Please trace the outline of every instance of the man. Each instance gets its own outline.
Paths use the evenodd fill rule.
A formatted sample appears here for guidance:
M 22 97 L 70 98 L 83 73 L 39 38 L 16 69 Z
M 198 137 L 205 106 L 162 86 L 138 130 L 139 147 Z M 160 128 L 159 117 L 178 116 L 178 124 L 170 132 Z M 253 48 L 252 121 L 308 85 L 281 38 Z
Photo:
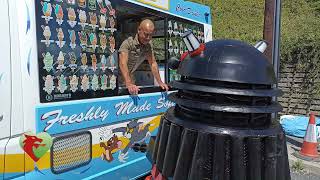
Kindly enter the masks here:
M 119 52 L 120 52 L 119 57 L 119 63 L 121 74 L 119 78 L 120 86 L 122 85 L 127 87 L 130 94 L 136 95 L 141 90 L 135 84 L 134 73 L 144 60 L 147 59 L 149 64 L 151 68 L 152 73 L 159 85 L 162 89 L 168 91 L 168 86 L 164 83 L 162 81 L 159 74 L 158 65 L 155 59 L 154 55 L 151 41 L 153 32 L 155 28 L 153 23 L 150 19 L 145 19 L 139 24 L 138 31 L 135 37 L 130 37 L 124 41 L 120 47 Z

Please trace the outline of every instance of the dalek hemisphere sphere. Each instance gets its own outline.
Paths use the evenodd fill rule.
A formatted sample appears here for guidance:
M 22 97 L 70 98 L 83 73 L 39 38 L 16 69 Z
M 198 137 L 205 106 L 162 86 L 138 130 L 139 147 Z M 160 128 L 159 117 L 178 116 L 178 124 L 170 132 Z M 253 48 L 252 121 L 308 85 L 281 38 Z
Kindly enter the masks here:
M 170 100 L 176 103 L 175 107 L 171 107 L 162 117 L 157 136 L 153 142 L 149 144 L 150 148 L 148 157 L 153 164 L 153 174 L 159 174 L 167 179 L 192 180 L 204 179 L 223 180 L 290 180 L 290 174 L 285 137 L 283 130 L 272 114 L 279 112 L 283 109 L 274 99 L 282 94 L 281 90 L 275 88 L 276 80 L 272 66 L 261 52 L 257 48 L 242 42 L 233 40 L 218 40 L 209 42 L 201 45 L 190 31 L 184 35 L 184 41 L 190 52 L 184 56 L 179 63 L 170 63 L 179 68 L 177 72 L 181 75 L 181 80 L 171 82 L 171 86 L 178 90 L 168 96 Z

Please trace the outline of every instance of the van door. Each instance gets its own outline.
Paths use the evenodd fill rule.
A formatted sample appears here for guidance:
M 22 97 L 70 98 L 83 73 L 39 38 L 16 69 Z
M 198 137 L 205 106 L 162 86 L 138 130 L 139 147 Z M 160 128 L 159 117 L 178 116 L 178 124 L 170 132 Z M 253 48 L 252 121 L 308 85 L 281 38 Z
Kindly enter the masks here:
M 0 1 L 0 5 L 1 9 L 0 14 L 0 41 L 1 39 L 0 48 L 1 50 L 0 57 L 0 101 L 1 99 L 0 106 L 0 180 L 2 176 L 4 171 L 4 159 L 5 147 L 10 136 L 11 106 L 11 72 L 10 49 L 10 39 L 9 22 L 8 9 L 8 5 L 7 1 Z

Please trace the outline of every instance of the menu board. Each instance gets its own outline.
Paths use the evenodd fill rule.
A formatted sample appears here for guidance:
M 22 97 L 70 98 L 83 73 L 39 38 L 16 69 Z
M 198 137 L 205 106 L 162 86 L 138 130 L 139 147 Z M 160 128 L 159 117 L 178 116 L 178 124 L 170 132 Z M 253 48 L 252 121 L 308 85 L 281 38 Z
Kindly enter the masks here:
M 36 0 L 36 7 L 37 34 L 38 52 L 39 75 L 40 99 L 41 102 L 50 102 L 81 99 L 103 97 L 115 95 L 117 91 L 118 58 L 117 54 L 115 38 L 116 28 L 116 11 L 109 0 Z
M 182 35 L 187 31 L 192 30 L 193 34 L 197 37 L 200 43 L 204 43 L 205 41 L 204 36 L 204 32 L 203 34 L 204 29 L 202 25 L 194 23 L 190 23 L 184 22 L 177 20 L 169 19 L 168 22 L 167 27 L 167 31 L 168 53 L 167 53 L 169 57 L 167 58 L 169 59 L 172 57 L 176 57 L 177 59 L 181 59 L 180 58 L 183 53 L 188 51 L 186 46 L 184 42 L 183 41 Z M 176 70 L 169 69 L 169 81 L 178 80 L 180 80 L 181 76 L 179 74 L 178 75 Z

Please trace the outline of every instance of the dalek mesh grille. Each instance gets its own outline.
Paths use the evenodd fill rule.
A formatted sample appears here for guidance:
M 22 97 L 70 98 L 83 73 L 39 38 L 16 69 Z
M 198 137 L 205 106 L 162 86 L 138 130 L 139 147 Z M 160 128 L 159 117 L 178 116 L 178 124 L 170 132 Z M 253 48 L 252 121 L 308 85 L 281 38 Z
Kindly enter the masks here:
M 92 154 L 92 137 L 90 132 L 82 132 L 84 133 L 79 133 L 66 136 L 59 137 L 54 139 L 53 144 L 51 150 L 51 169 L 53 173 L 58 174 L 77 168 L 86 165 L 91 162 Z

